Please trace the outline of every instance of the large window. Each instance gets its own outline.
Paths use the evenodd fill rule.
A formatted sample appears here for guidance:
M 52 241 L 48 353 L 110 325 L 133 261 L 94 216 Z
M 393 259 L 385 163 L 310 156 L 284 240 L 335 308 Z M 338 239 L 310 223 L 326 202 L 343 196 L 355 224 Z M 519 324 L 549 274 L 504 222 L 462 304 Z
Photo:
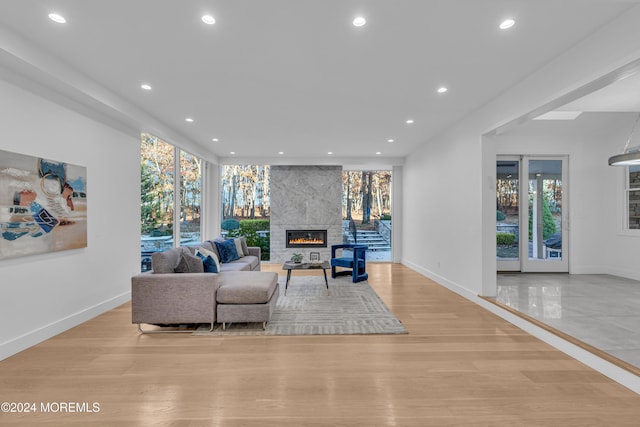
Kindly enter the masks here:
M 221 215 L 222 221 L 221 226 L 222 234 L 229 236 L 245 236 L 249 246 L 260 246 L 262 260 L 270 260 L 270 201 L 269 197 L 270 165 L 222 165 L 221 170 Z
M 640 229 L 640 166 L 630 166 L 628 169 L 628 178 L 626 188 L 627 212 L 627 221 L 628 229 Z
M 202 202 L 202 160 L 149 134 L 141 134 L 141 270 L 145 271 L 151 268 L 151 253 L 159 251 L 163 251 L 174 247 L 176 240 L 181 244 L 200 242 L 201 223 L 200 219 Z
M 368 245 L 367 260 L 391 261 L 391 234 L 392 230 L 391 207 L 391 181 L 392 175 L 391 171 L 355 171 L 344 170 L 343 175 L 343 242 L 348 243 L 355 243 Z
M 180 224 L 179 232 L 181 244 L 198 243 L 201 239 L 201 224 L 202 170 L 202 162 L 199 158 L 180 150 Z

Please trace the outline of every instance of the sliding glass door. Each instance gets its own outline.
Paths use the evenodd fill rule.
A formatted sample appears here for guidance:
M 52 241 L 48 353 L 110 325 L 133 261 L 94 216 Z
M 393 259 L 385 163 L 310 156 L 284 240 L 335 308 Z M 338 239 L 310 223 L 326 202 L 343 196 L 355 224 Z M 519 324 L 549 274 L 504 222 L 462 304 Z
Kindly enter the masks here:
M 498 271 L 545 272 L 568 272 L 567 231 L 567 202 L 568 198 L 566 177 L 567 157 L 538 157 L 522 156 L 518 158 L 499 158 L 497 162 L 497 219 L 496 223 L 497 233 L 496 239 Z

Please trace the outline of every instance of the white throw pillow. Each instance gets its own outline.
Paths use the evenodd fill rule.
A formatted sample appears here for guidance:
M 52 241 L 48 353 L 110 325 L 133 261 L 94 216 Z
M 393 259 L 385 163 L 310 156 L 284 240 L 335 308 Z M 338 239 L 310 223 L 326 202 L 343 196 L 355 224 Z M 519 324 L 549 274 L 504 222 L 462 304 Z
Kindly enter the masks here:
M 199 253 L 205 256 L 211 256 L 211 257 L 214 261 L 216 265 L 217 271 L 220 272 L 220 262 L 218 257 L 215 252 L 212 251 L 201 247 L 196 250 L 196 255 Z

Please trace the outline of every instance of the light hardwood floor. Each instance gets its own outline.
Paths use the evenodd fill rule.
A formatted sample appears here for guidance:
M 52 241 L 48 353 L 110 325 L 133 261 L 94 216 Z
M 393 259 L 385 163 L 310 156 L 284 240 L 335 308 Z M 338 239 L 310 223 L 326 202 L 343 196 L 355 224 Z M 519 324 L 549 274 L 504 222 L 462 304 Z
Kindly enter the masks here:
M 279 426 L 638 426 L 640 421 L 640 396 L 629 390 L 476 305 L 399 264 L 368 264 L 369 282 L 410 332 L 406 336 L 207 337 L 178 334 L 138 335 L 136 327 L 130 323 L 130 304 L 124 305 L 12 357 L 0 362 L 0 402 L 98 402 L 99 413 L 0 413 L 0 425 L 34 425 L 45 421 L 50 425 Z M 279 266 L 265 265 L 265 270 L 280 271 Z

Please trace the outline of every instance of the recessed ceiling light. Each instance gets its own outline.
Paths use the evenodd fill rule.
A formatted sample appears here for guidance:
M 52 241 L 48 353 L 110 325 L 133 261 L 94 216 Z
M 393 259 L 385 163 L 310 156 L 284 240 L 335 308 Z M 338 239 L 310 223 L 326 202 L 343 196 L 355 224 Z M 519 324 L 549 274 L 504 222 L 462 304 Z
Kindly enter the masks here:
M 448 91 L 448 88 L 446 87 L 441 87 L 437 89 L 437 92 L 440 93 L 444 93 Z
M 194 122 L 194 119 L 189 117 L 188 117 L 184 119 L 186 120 L 185 121 L 190 123 Z
M 330 151 L 326 154 L 331 155 L 334 153 L 331 151 Z
M 388 139 L 387 142 L 392 143 L 396 141 L 393 139 Z
M 366 20 L 364 17 L 360 16 L 359 16 L 355 18 L 354 19 L 352 22 L 354 26 L 359 27 L 363 26 L 366 24 Z
M 62 23 L 60 24 L 66 23 L 66 19 L 61 15 L 56 13 L 50 13 L 48 16 L 51 20 L 57 23 Z
M 414 120 L 413 119 L 409 119 L 404 123 L 409 124 L 413 124 L 414 122 Z
M 235 151 L 231 151 L 230 153 L 231 155 L 235 155 L 237 153 Z
M 510 18 L 508 19 L 503 20 L 499 26 L 500 29 L 505 30 L 510 28 L 514 26 L 515 24 L 515 20 Z
M 281 151 L 277 153 L 280 155 L 283 155 L 284 153 L 285 152 Z
M 212 138 L 212 141 L 215 142 L 219 142 L 219 139 L 217 138 Z
M 216 22 L 214 17 L 210 15 L 203 15 L 201 19 L 205 24 L 212 25 Z
M 142 84 L 141 87 L 142 89 L 147 90 L 147 91 L 152 90 L 152 86 L 149 86 L 151 85 L 144 83 L 146 84 Z
M 383 154 L 379 151 L 374 154 L 378 155 Z

